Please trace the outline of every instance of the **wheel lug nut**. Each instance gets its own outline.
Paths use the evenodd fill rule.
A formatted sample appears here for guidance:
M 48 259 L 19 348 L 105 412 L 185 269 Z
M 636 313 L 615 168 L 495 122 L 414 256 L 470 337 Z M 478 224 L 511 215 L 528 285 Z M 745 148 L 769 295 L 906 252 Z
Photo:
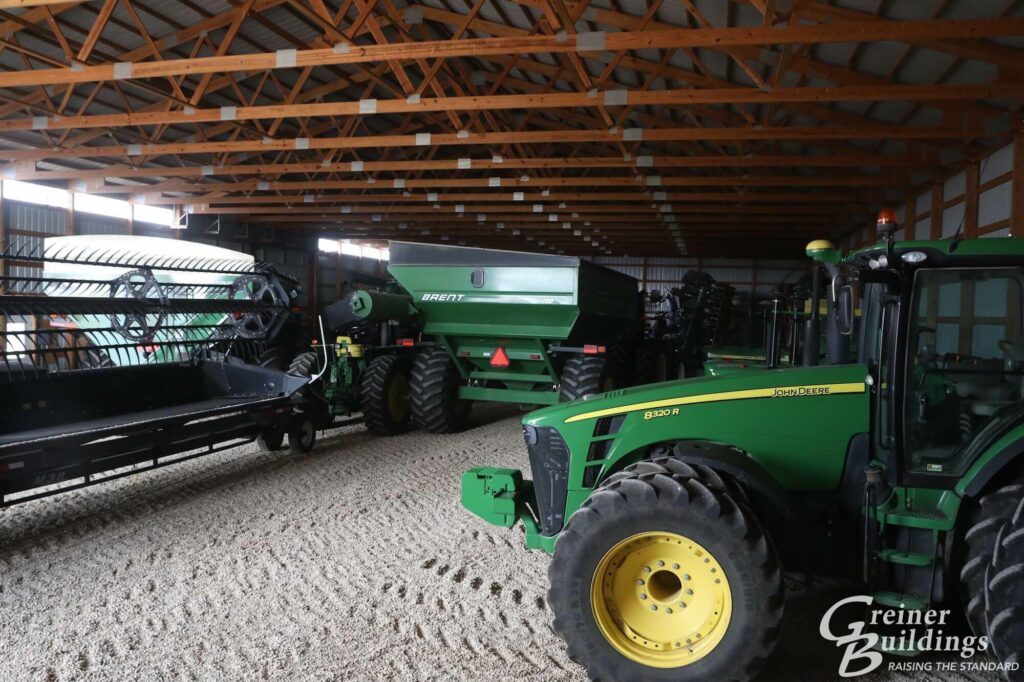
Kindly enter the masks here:
M 647 595 L 644 593 L 643 592 L 640 596 L 641 601 L 642 600 L 646 600 L 647 599 Z
M 686 589 L 685 592 L 688 595 L 692 596 L 694 593 L 692 589 Z
M 672 568 L 678 570 L 680 567 L 681 566 L 677 563 L 673 563 L 672 566 Z
M 691 578 L 689 574 L 685 574 L 681 577 L 683 577 L 683 580 L 687 581 L 691 580 Z
M 652 611 L 656 611 L 658 607 L 654 604 L 652 604 L 650 608 L 651 608 Z
M 665 610 L 665 613 L 670 614 L 672 613 L 672 609 L 671 607 L 667 607 L 663 610 Z
M 648 573 L 650 573 L 652 569 L 648 566 L 644 566 L 643 571 L 643 572 Z
M 682 608 L 686 608 L 686 606 L 687 606 L 685 602 L 679 602 L 679 607 Z
M 666 563 L 662 560 L 658 560 L 657 563 L 657 564 L 659 567 L 663 567 L 665 564 Z

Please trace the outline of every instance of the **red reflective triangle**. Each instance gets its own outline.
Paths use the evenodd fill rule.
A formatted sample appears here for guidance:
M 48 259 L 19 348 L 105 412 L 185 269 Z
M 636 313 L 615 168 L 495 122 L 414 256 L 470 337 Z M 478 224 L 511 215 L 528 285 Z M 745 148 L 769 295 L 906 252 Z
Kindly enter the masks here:
M 508 367 L 510 364 L 510 359 L 504 348 L 499 346 L 490 360 L 490 365 L 494 367 Z

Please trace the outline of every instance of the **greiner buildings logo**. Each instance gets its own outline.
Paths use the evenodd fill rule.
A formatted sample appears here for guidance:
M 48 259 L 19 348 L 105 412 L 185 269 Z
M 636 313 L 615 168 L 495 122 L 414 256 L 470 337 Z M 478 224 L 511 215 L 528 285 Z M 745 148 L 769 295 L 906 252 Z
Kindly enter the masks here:
M 972 660 L 977 653 L 988 651 L 989 639 L 984 636 L 949 634 L 943 628 L 949 625 L 951 611 L 947 610 L 920 610 L 884 607 L 873 607 L 874 600 L 872 596 L 859 595 L 842 599 L 831 606 L 824 614 L 819 625 L 819 634 L 843 650 L 843 656 L 839 666 L 839 675 L 844 678 L 856 677 L 874 671 L 884 663 L 883 651 L 906 655 L 914 652 L 957 653 L 961 660 L 925 661 L 890 661 L 888 668 L 895 671 L 956 672 L 1004 671 L 1019 669 L 1019 663 L 1000 663 L 988 660 L 980 661 Z M 854 604 L 866 609 L 865 620 L 850 621 L 846 632 L 835 632 L 832 622 L 840 608 Z

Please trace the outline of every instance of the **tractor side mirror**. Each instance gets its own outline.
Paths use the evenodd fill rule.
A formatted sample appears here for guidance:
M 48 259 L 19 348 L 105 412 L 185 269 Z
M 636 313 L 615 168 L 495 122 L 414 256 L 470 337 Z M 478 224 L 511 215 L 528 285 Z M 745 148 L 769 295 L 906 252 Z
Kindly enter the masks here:
M 853 304 L 853 293 L 852 286 L 848 285 L 844 285 L 838 289 L 836 305 L 837 327 L 840 334 L 848 336 L 852 334 L 853 330 L 853 319 L 854 315 Z

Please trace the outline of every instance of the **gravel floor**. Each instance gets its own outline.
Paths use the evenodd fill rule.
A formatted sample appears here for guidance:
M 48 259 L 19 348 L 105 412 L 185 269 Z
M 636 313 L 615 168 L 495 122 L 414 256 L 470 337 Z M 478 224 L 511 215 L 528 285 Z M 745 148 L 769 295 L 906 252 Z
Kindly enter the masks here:
M 456 436 L 409 435 L 375 440 L 358 427 L 328 433 L 309 455 L 268 454 L 246 447 L 0 511 L 0 677 L 5 680 L 327 679 L 478 680 L 581 680 L 583 671 L 566 658 L 545 605 L 547 555 L 523 550 L 521 532 L 490 527 L 460 509 L 459 474 L 472 465 L 526 466 L 515 413 L 500 408 L 477 411 L 477 428 Z M 791 579 L 783 639 L 762 680 L 835 680 L 838 655 L 817 636 L 818 618 L 844 589 L 834 585 L 810 587 Z M 895 673 L 860 679 L 908 679 L 912 674 Z M 943 679 L 977 679 L 952 673 Z

